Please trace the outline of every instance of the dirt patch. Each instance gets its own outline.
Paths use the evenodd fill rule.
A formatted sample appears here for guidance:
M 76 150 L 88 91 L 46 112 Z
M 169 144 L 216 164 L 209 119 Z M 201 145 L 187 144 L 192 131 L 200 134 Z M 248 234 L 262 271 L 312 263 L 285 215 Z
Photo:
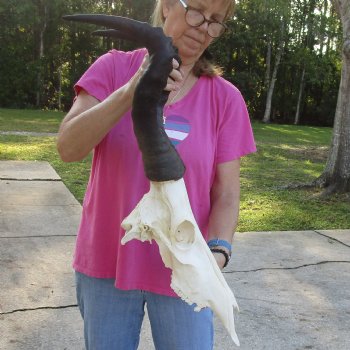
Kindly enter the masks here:
M 299 148 L 287 146 L 285 149 L 292 154 L 297 156 L 299 158 L 297 159 L 305 160 L 309 160 L 313 162 L 325 162 L 327 159 L 329 151 L 329 147 L 323 146 L 324 147 L 319 146 L 317 147 L 313 146 L 307 147 L 297 147 Z

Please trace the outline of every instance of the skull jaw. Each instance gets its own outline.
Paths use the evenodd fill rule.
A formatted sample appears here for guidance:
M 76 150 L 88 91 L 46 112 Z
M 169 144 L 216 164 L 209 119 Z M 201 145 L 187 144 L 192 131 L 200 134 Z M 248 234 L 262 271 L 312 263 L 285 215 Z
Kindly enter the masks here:
M 138 239 L 142 242 L 156 240 L 164 265 L 172 270 L 171 287 L 179 297 L 189 304 L 196 304 L 196 312 L 205 307 L 210 307 L 226 328 L 234 342 L 239 346 L 239 341 L 235 330 L 233 313 L 238 307 L 234 296 L 219 268 L 199 229 L 192 212 L 189 201 L 184 181 L 181 179 L 176 181 L 150 182 L 150 190 L 141 200 L 132 212 L 122 221 L 122 228 L 127 231 L 121 242 L 124 244 L 133 239 Z

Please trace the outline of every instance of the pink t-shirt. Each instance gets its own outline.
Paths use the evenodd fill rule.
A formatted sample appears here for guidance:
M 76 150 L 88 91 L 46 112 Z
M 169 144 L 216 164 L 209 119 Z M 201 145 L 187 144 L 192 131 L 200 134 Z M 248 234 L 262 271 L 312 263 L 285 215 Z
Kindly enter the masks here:
M 97 278 L 115 278 L 117 287 L 125 290 L 140 289 L 166 295 L 175 296 L 170 286 L 171 270 L 164 266 L 156 243 L 142 242 L 134 240 L 122 246 L 120 242 L 125 232 L 120 226 L 121 222 L 134 208 L 149 188 L 149 181 L 144 174 L 142 160 L 133 131 L 131 115 L 129 110 L 111 130 L 95 149 L 90 178 L 84 200 L 82 218 L 78 234 L 73 267 L 78 271 Z M 203 236 L 207 237 L 207 229 L 210 210 L 210 192 L 217 164 L 236 159 L 255 151 L 255 144 L 245 103 L 239 91 L 230 83 L 220 77 L 211 78 L 202 76 L 196 83 L 189 93 L 179 101 L 165 108 L 166 122 L 165 128 L 186 166 L 186 170 L 184 178 L 193 212 Z M 82 89 L 101 101 L 127 82 L 140 66 L 146 50 L 142 49 L 131 52 L 124 52 L 113 50 L 99 58 L 80 79 L 75 87 L 77 94 Z

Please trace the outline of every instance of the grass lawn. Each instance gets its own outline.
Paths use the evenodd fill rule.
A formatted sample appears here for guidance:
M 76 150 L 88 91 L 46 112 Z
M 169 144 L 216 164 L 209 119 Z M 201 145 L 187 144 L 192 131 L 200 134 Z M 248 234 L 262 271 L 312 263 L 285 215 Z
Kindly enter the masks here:
M 322 173 L 326 160 L 332 132 L 331 128 L 324 128 L 254 123 L 253 126 L 258 148 L 258 152 L 242 159 L 241 179 L 242 184 L 240 221 L 238 231 L 260 231 L 326 229 L 339 229 L 350 228 L 350 203 L 349 196 L 337 196 L 324 200 L 316 198 L 317 190 L 304 189 L 294 190 L 283 190 L 282 186 L 293 183 L 304 183 L 309 182 Z M 43 137 L 0 135 L 0 160 L 47 160 L 53 166 L 69 189 L 80 202 L 83 198 L 91 162 L 91 156 L 81 162 L 67 164 L 60 161 L 56 151 L 54 137 Z M 0 109 L 0 119 L 1 131 L 19 131 L 56 132 L 64 114 L 58 112 L 46 112 L 26 110 L 10 110 Z
M 0 108 L 0 131 L 15 131 L 38 132 L 43 132 L 47 133 L 52 132 L 57 132 L 60 123 L 64 116 L 63 112 L 50 111 L 32 110 L 4 109 Z

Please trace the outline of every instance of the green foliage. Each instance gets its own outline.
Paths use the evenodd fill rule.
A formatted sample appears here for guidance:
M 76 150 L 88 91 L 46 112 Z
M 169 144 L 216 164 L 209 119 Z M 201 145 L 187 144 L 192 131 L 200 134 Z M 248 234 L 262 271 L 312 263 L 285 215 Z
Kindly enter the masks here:
M 329 1 L 317 0 L 239 0 L 237 4 L 235 15 L 228 23 L 230 31 L 214 43 L 210 49 L 216 60 L 225 70 L 225 77 L 236 85 L 242 92 L 247 102 L 252 118 L 261 119 L 264 112 L 266 96 L 268 86 L 266 77 L 271 77 L 274 61 L 280 42 L 284 40 L 284 53 L 278 74 L 272 106 L 272 121 L 279 123 L 293 123 L 299 94 L 302 73 L 305 68 L 305 81 L 302 88 L 301 117 L 301 124 L 325 125 L 331 126 L 333 122 L 341 70 L 340 51 L 342 39 L 339 21 Z M 134 48 L 133 44 L 119 40 L 104 39 L 91 36 L 94 26 L 62 21 L 62 15 L 76 13 L 101 13 L 125 16 L 148 22 L 154 5 L 154 0 L 103 0 L 99 1 L 85 0 L 29 0 L 25 1 L 13 0 L 0 0 L 0 107 L 25 108 L 30 107 L 66 110 L 70 108 L 74 96 L 72 87 L 87 68 L 98 56 L 112 48 L 127 50 Z M 271 67 L 268 71 L 267 49 L 271 45 Z M 285 36 L 281 37 L 281 26 L 284 22 Z
M 216 59 L 224 69 L 226 78 L 235 84 L 242 92 L 247 102 L 251 115 L 255 118 L 260 120 L 264 112 L 267 89 L 266 76 L 270 76 L 274 65 L 274 61 L 281 38 L 281 21 L 284 21 L 287 31 L 284 40 L 284 53 L 278 75 L 273 100 L 272 121 L 279 123 L 293 123 L 298 99 L 302 72 L 305 66 L 306 75 L 302 98 L 302 124 L 325 125 L 330 127 L 333 123 L 340 79 L 340 52 L 341 34 L 339 21 L 328 1 L 316 0 L 289 1 L 285 0 L 274 1 L 264 0 L 239 0 L 235 16 L 229 23 L 230 33 L 214 43 L 210 50 Z M 271 45 L 271 62 L 270 73 L 268 70 L 267 49 Z
M 127 2 L 116 1 L 68 0 L 29 0 L 24 2 L 17 0 L 8 1 L 0 0 L 0 107 L 22 108 L 35 107 L 67 110 L 71 105 L 74 96 L 72 86 L 97 57 L 115 46 L 110 40 L 90 36 L 94 26 L 66 22 L 62 20 L 62 15 L 76 13 L 102 13 L 129 16 L 148 21 L 154 1 L 148 0 Z M 120 49 L 127 49 L 131 47 L 119 41 L 116 47 Z

